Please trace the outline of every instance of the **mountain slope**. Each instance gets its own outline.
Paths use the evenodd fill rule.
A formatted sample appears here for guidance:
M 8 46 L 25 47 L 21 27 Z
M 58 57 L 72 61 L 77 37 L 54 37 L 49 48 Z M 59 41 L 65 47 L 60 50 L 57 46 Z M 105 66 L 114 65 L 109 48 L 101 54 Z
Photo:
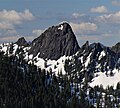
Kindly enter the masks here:
M 48 71 L 52 69 L 52 73 L 56 74 L 56 75 L 62 72 L 62 74 L 72 77 L 72 78 L 78 80 L 79 82 L 83 82 L 87 75 L 87 79 L 89 83 L 93 82 L 95 84 L 91 84 L 93 85 L 98 84 L 98 80 L 95 80 L 101 78 L 101 75 L 107 77 L 114 79 L 113 77 L 117 75 L 120 69 L 120 54 L 114 51 L 110 48 L 105 46 L 100 43 L 97 43 L 89 44 L 88 40 L 80 49 L 75 36 L 69 24 L 65 23 L 62 23 L 57 26 L 53 26 L 49 28 L 37 38 L 33 40 L 31 44 L 28 44 L 24 38 L 17 39 L 19 40 L 13 44 L 14 43 L 2 44 L 0 46 L 0 51 L 4 51 L 4 54 L 17 56 L 18 58 L 22 58 L 28 62 L 28 64 L 33 64 L 37 66 L 42 69 L 44 69 Z M 107 86 L 111 83 L 106 83 Z M 120 80 L 118 79 L 117 79 L 119 83 Z
M 22 37 L 18 39 L 17 42 L 14 43 L 20 46 L 28 46 L 28 44 L 24 37 Z
M 51 106 L 51 102 L 47 100 L 52 100 L 54 108 L 61 107 L 70 108 L 89 108 L 100 107 L 104 108 L 106 107 L 110 108 L 112 106 L 116 106 L 114 108 L 119 105 L 120 95 L 120 65 L 120 61 L 119 44 L 117 44 L 111 48 L 103 45 L 100 43 L 95 43 L 89 44 L 88 40 L 80 49 L 75 36 L 69 24 L 63 23 L 49 28 L 37 38 L 33 40 L 31 44 L 26 41 L 24 37 L 20 38 L 17 42 L 13 43 L 6 43 L 0 44 L 0 71 L 1 69 L 0 75 L 0 79 L 4 86 L 0 85 L 0 88 L 3 88 L 1 94 L 2 98 L 0 97 L 2 101 L 2 105 L 7 106 L 6 102 L 13 106 L 16 104 L 16 107 L 22 105 L 27 108 L 29 108 L 34 105 L 39 105 L 35 107 L 38 108 L 41 104 L 43 108 L 47 106 L 47 107 Z M 2 94 L 5 92 L 6 94 Z
M 115 52 L 120 54 L 120 42 L 119 42 L 110 49 Z
M 57 26 L 53 26 L 49 28 L 37 38 L 33 40 L 32 45 L 31 43 L 31 47 L 29 51 L 29 54 L 33 54 L 33 56 L 36 56 L 39 52 L 39 57 L 45 59 L 47 58 L 48 59 L 56 60 L 60 58 L 60 57 L 65 55 L 66 56 L 70 56 L 76 53 L 80 48 L 78 44 L 75 36 L 69 24 L 67 23 L 63 23 Z

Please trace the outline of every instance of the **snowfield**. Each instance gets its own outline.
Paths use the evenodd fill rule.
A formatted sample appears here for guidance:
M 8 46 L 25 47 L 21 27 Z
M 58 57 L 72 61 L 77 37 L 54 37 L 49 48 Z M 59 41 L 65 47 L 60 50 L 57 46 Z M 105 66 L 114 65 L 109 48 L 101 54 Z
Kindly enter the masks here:
M 91 83 L 90 84 L 91 87 L 95 87 L 93 86 L 98 85 L 100 86 L 102 83 L 103 87 L 104 88 L 105 88 L 109 85 L 110 86 L 114 86 L 115 89 L 118 82 L 120 82 L 120 72 L 117 70 L 115 69 L 113 70 L 114 76 L 109 76 L 107 77 L 105 73 L 101 72 L 96 73 L 95 77 L 96 75 L 95 79 L 94 77 Z
M 66 74 L 65 69 L 64 69 L 65 61 L 66 59 L 68 59 L 68 58 L 71 59 L 71 57 L 66 57 L 66 56 L 63 56 L 57 60 L 51 60 L 49 59 L 49 60 L 46 60 L 46 61 L 43 59 L 38 57 L 38 56 L 34 57 L 34 59 L 35 61 L 34 62 L 35 65 L 38 66 L 39 68 L 41 68 L 41 69 L 45 69 L 45 70 L 49 71 L 51 68 L 53 73 L 55 73 L 56 75 L 58 75 L 58 72 L 62 71 L 62 73 L 63 75 Z M 46 66 L 45 66 L 45 63 L 46 63 Z M 36 60 L 35 60 L 36 59 Z
M 39 56 L 39 52 L 38 55 L 35 57 L 34 58 L 32 54 L 29 55 L 28 53 L 28 49 L 29 51 L 30 47 L 25 47 L 23 48 L 24 54 L 24 60 L 28 61 L 28 64 L 33 63 L 38 67 L 42 69 L 44 69 L 48 71 L 51 69 L 52 69 L 52 72 L 56 74 L 57 76 L 59 72 L 62 72 L 63 75 L 67 74 L 66 73 L 64 68 L 65 62 L 66 59 L 70 59 L 71 61 L 72 57 L 73 56 L 66 56 L 68 57 L 64 56 L 61 57 L 57 60 L 52 60 L 48 59 L 44 60 L 44 59 L 37 57 Z M 99 87 L 102 83 L 103 87 L 104 88 L 105 88 L 109 85 L 110 86 L 114 86 L 115 89 L 118 82 L 120 82 L 120 71 L 116 69 L 115 69 L 112 71 L 113 75 L 114 76 L 110 76 L 110 70 L 107 72 L 108 76 L 107 74 L 106 76 L 106 72 L 98 72 L 94 73 L 94 78 L 93 78 L 91 83 L 90 84 L 91 87 L 93 87 L 97 85 L 99 85 Z M 11 55 L 9 51 L 11 43 L 7 43 L 5 44 L 0 44 L 0 51 L 3 51 L 5 55 L 6 54 Z M 90 59 L 91 61 L 90 56 L 93 54 L 91 53 L 90 53 L 87 58 L 85 62 L 83 62 L 83 56 L 79 57 L 79 59 L 85 66 L 86 69 L 89 64 L 90 64 Z M 15 53 L 17 57 L 19 57 L 18 54 L 16 54 L 17 49 L 19 48 L 17 44 L 14 44 L 13 47 L 13 51 L 12 55 L 15 55 Z M 98 58 L 99 60 L 106 55 L 104 51 L 103 50 L 100 54 L 99 58 Z M 99 68 L 100 66 L 100 64 L 98 64 L 97 63 L 96 68 Z M 117 61 L 120 62 L 120 59 Z M 77 54 L 78 53 L 74 54 L 77 55 Z M 83 70 L 84 69 L 80 70 L 83 71 Z M 62 26 L 61 27 L 62 29 Z
M 65 60 L 69 58 L 70 59 L 73 57 L 71 56 L 66 56 L 68 57 L 64 56 L 61 57 L 57 60 L 52 60 L 48 59 L 50 60 L 45 60 L 41 58 L 37 57 L 39 56 L 39 52 L 38 55 L 35 57 L 33 57 L 33 54 L 30 54 L 29 56 L 28 51 L 30 48 L 31 47 L 24 47 L 23 50 L 25 54 L 24 55 L 24 60 L 28 61 L 28 64 L 32 63 L 30 64 L 35 63 L 33 64 L 42 69 L 44 69 L 48 71 L 51 69 L 52 69 L 52 72 L 56 74 L 57 76 L 58 72 L 62 71 L 62 74 L 65 74 L 66 73 L 64 68 Z M 8 53 L 9 56 L 9 52 L 9 51 L 11 43 L 7 43 L 5 44 L 0 44 L 0 51 L 3 51 L 5 55 L 6 54 Z M 11 54 L 10 55 L 15 55 L 15 54 L 18 48 L 19 48 L 17 44 L 14 44 L 13 47 L 13 53 Z M 46 65 L 45 67 L 45 63 L 46 61 Z M 19 54 L 16 55 L 17 57 L 18 55 Z M 62 24 L 61 27 L 62 29 Z

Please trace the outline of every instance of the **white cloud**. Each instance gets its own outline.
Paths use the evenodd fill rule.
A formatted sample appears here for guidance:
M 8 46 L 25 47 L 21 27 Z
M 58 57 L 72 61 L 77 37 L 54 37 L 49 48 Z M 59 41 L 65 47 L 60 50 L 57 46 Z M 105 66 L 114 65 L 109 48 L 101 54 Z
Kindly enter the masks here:
M 13 42 L 17 41 L 17 39 L 21 36 L 3 36 L 5 37 L 0 37 L 0 42 L 3 42 L 1 43 L 6 42 Z
M 3 30 L 14 29 L 14 25 L 10 23 L 4 22 L 0 22 L 0 29 Z
M 43 34 L 44 30 L 38 29 L 32 31 L 33 34 L 39 36 L 42 32 Z
M 25 21 L 31 21 L 36 18 L 35 17 L 28 9 L 27 9 L 22 12 L 18 12 L 14 10 L 4 10 L 6 9 L 0 11 L 0 30 L 2 31 L 2 35 L 5 36 L 11 35 L 9 36 L 16 35 L 17 34 L 16 27 L 16 25 L 20 25 L 21 24 Z
M 91 8 L 91 10 L 90 11 L 94 13 L 107 13 L 108 11 L 106 7 L 104 6 L 98 6 L 100 7 Z
M 71 15 L 75 18 L 78 18 L 85 15 L 86 14 L 74 13 Z
M 79 24 L 75 23 L 73 23 L 71 22 L 70 24 L 73 29 L 73 30 L 76 34 L 88 32 L 92 32 L 97 30 L 97 25 L 93 23 L 87 22 L 88 23 L 84 23 L 84 22 Z
M 29 21 L 34 19 L 35 18 L 32 13 L 28 10 L 24 10 L 24 12 L 18 12 L 14 10 L 3 10 L 1 11 L 0 12 L 0 19 L 1 21 L 5 21 L 10 23 L 14 23 L 18 24 L 25 20 L 28 20 Z
M 29 20 L 30 21 L 34 19 L 35 18 L 31 12 L 27 9 L 26 11 L 25 9 L 23 13 L 19 13 L 19 17 L 20 16 L 22 20 Z
M 120 6 L 120 1 L 114 0 L 113 2 L 112 0 L 112 5 L 116 6 Z
M 4 10 L 0 11 L 0 29 L 2 30 L 15 29 L 15 25 L 18 24 L 20 24 L 24 21 L 30 21 L 34 19 L 35 18 L 31 12 L 27 9 L 27 10 L 22 11 L 24 12 L 18 12 L 14 10 Z
M 104 23 L 104 22 L 109 23 L 120 23 L 120 11 L 118 11 L 118 12 L 110 14 L 107 14 L 97 17 L 96 20 Z
M 2 10 L 4 11 L 0 11 L 0 20 L 3 21 L 15 23 L 20 23 L 21 19 L 21 18 L 18 13 L 14 10 L 6 11 L 8 10 Z

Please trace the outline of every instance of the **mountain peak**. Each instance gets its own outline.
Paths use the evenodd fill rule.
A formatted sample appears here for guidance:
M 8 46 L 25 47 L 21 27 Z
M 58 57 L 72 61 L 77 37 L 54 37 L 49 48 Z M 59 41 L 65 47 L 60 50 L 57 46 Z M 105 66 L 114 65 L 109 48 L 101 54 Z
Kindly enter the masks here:
M 72 31 L 71 27 L 68 23 L 64 22 L 63 23 L 58 25 L 60 27 L 58 29 L 62 28 L 60 29 L 64 32 L 71 32 Z
M 56 60 L 60 58 L 62 56 L 67 55 L 65 56 L 70 56 L 76 53 L 80 48 L 77 41 L 75 36 L 70 25 L 69 24 L 65 22 L 65 23 L 60 24 L 56 26 L 49 27 L 45 32 L 41 34 L 38 38 L 34 39 L 31 45 L 31 50 L 30 48 L 29 53 L 34 55 L 35 57 L 39 52 L 39 57 L 46 59 L 46 58 L 48 59 L 52 59 Z
M 18 39 L 15 43 L 16 44 L 20 46 L 27 46 L 28 44 L 24 37 L 22 37 Z
M 119 42 L 111 48 L 113 52 L 114 51 L 116 53 L 120 54 L 120 42 Z

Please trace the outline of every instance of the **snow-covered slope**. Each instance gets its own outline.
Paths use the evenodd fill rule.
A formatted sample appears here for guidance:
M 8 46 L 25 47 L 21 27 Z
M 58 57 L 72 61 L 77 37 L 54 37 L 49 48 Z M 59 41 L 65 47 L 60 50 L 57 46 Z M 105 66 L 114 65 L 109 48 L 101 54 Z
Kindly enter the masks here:
M 30 48 L 31 47 L 19 46 L 17 44 L 7 43 L 3 43 L 5 44 L 0 44 L 0 51 L 5 53 L 3 54 L 5 55 L 7 54 L 9 56 L 13 55 L 18 57 L 18 59 L 21 54 L 22 54 L 24 60 L 25 60 L 29 63 L 27 64 L 32 64 L 32 63 L 38 67 L 39 68 L 44 69 L 48 71 L 50 71 L 51 68 L 52 70 L 52 72 L 56 74 L 57 76 L 58 72 L 62 72 L 62 74 L 65 74 L 64 66 L 65 64 L 65 60 L 67 59 L 71 59 L 71 56 L 63 56 L 58 59 L 59 60 L 54 60 L 46 59 L 46 60 L 42 58 L 38 57 L 39 53 L 36 55 L 38 56 L 33 57 L 33 54 L 30 54 L 29 56 L 28 52 Z M 12 46 L 12 51 L 10 51 L 10 50 Z
M 90 86 L 94 87 L 95 86 L 100 85 L 98 86 L 103 85 L 103 88 L 107 88 L 109 86 L 114 86 L 112 87 L 116 88 L 118 82 L 120 82 L 120 71 L 118 69 L 114 69 L 113 72 L 113 76 L 108 75 L 110 76 L 105 76 L 107 75 L 103 72 L 99 72 L 94 74 L 94 77 L 91 83 L 90 82 Z M 109 71 L 109 73 L 110 73 L 110 72 Z
M 116 85 L 120 80 L 120 72 L 119 74 L 120 66 L 120 59 L 118 55 L 117 55 L 108 48 L 98 43 L 93 44 L 85 46 L 84 44 L 79 51 L 75 54 L 72 56 L 63 56 L 61 57 L 57 60 L 44 59 L 39 57 L 39 52 L 34 58 L 33 54 L 30 54 L 28 53 L 30 48 L 29 46 L 20 46 L 16 44 L 10 43 L 2 44 L 0 44 L 0 51 L 4 52 L 4 54 L 6 54 L 9 56 L 13 55 L 18 57 L 18 59 L 20 55 L 22 55 L 24 60 L 25 60 L 29 63 L 28 64 L 32 63 L 38 67 L 39 68 L 44 69 L 48 71 L 52 70 L 53 73 L 57 75 L 61 72 L 65 75 L 66 74 L 65 67 L 66 60 L 70 59 L 69 60 L 69 63 L 66 65 L 71 65 L 72 67 L 70 71 L 71 75 L 75 76 L 76 73 L 78 77 L 84 79 L 86 73 L 92 79 L 88 80 L 91 82 L 90 85 L 91 86 L 100 85 L 102 84 L 105 89 L 108 85 L 116 87 Z M 82 77 L 78 75 L 83 75 Z M 80 69 L 77 69 L 78 68 Z
M 120 81 L 118 76 L 120 76 L 119 69 L 120 71 L 120 54 L 115 52 L 115 51 L 110 48 L 105 46 L 100 43 L 94 43 L 89 45 L 88 41 L 80 48 L 78 44 L 75 36 L 70 25 L 66 23 L 63 23 L 57 26 L 53 26 L 49 28 L 37 38 L 32 41 L 31 43 L 27 43 L 27 41 L 23 38 L 25 37 L 19 38 L 17 42 L 13 43 L 6 43 L 0 44 L 0 51 L 5 53 L 3 54 L 10 56 L 12 55 L 24 60 L 26 60 L 28 64 L 33 64 L 37 66 L 39 68 L 44 69 L 48 71 L 52 71 L 52 73 L 57 75 L 59 73 L 66 74 L 80 82 L 85 81 L 84 79 L 85 79 L 89 82 L 91 82 L 91 86 L 103 84 L 105 88 L 108 85 L 116 85 L 117 82 Z M 119 44 L 118 44 L 116 48 L 118 49 Z

